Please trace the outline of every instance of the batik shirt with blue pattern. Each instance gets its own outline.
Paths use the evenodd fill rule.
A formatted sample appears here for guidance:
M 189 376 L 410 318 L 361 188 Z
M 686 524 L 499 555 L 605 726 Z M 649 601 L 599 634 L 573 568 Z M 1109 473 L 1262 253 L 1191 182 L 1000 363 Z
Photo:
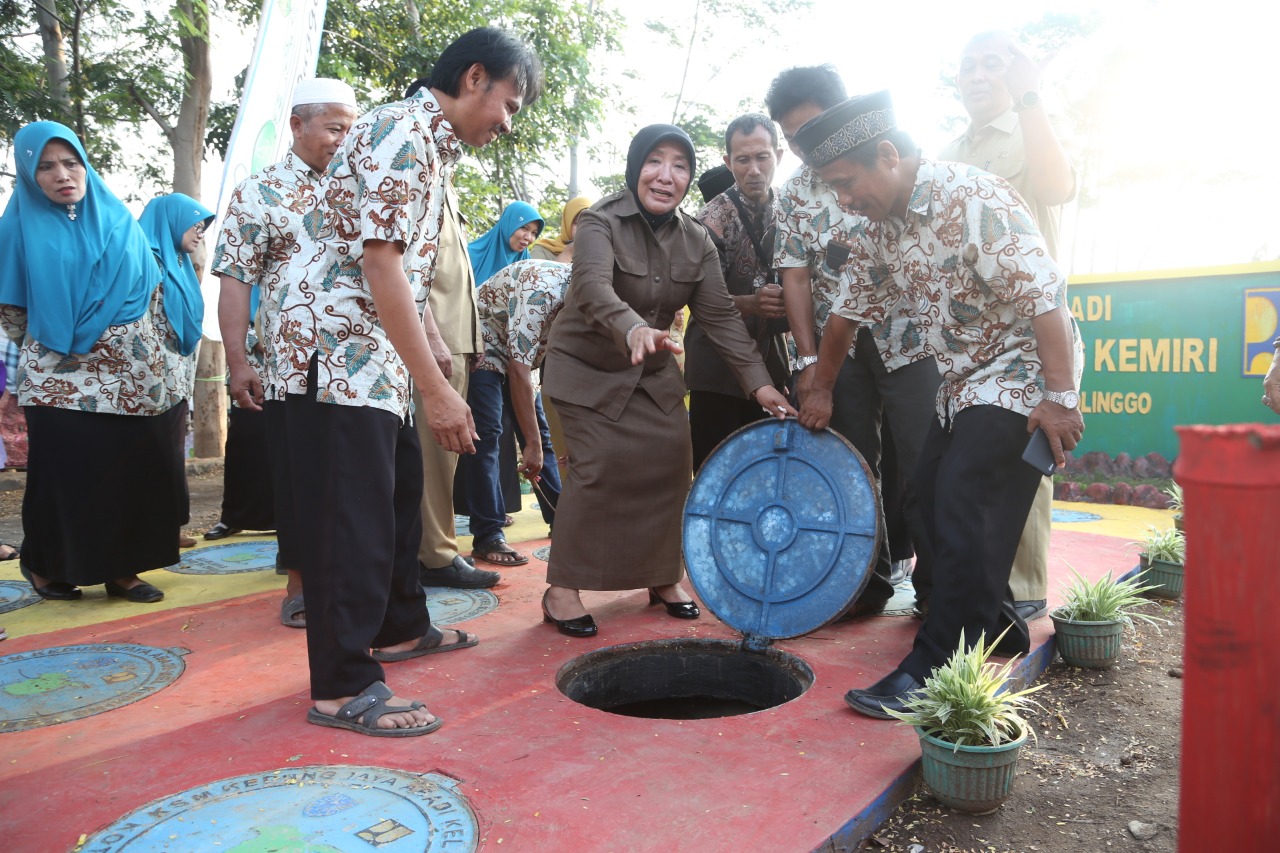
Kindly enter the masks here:
M 937 412 L 945 420 L 971 405 L 994 405 L 1028 416 L 1041 399 L 1043 381 L 1032 318 L 1066 305 L 1067 280 L 1050 256 L 1026 204 L 1007 182 L 968 165 L 922 159 L 905 217 L 868 223 L 850 254 L 832 310 L 850 320 L 887 324 L 896 330 L 890 345 L 902 356 L 923 349 L 937 358 L 943 381 L 938 394 Z M 1077 332 L 1075 360 L 1076 385 L 1084 362 Z M 886 318 L 886 310 L 898 315 Z
M 539 368 L 546 354 L 547 340 L 552 323 L 564 304 L 564 296 L 571 279 L 572 268 L 569 264 L 537 259 L 530 259 L 515 262 L 500 270 L 484 283 L 477 292 L 477 306 L 485 350 L 476 368 L 507 374 L 508 361 L 515 361 L 533 369 Z
M 330 164 L 321 184 L 322 202 L 304 221 L 297 259 L 285 269 L 280 323 L 270 341 L 285 393 L 314 395 L 318 402 L 378 408 L 407 418 L 411 405 L 410 374 L 381 326 L 362 266 L 364 241 L 391 241 L 403 246 L 403 265 L 419 319 L 425 310 L 439 248 L 446 182 L 461 153 L 460 142 L 428 88 L 408 99 L 379 107 L 358 120 Z M 313 355 L 318 360 L 318 388 L 307 388 L 308 366 Z

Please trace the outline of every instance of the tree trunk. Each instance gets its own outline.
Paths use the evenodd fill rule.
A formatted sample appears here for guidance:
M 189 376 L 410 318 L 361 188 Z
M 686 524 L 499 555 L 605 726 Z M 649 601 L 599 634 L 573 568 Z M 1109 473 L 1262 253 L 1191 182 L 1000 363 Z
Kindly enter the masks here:
M 43 45 L 48 91 L 50 98 L 60 105 L 67 116 L 71 115 L 71 106 L 69 92 L 69 79 L 61 23 L 57 15 L 56 0 L 35 0 L 36 18 Z
M 219 457 L 223 455 L 226 436 L 228 407 L 224 378 L 226 374 L 225 352 L 222 343 L 206 338 L 201 339 L 197 359 L 197 382 L 193 397 L 194 455 L 199 458 Z
M 579 140 L 575 137 L 569 148 L 570 167 L 569 178 L 567 193 L 567 198 L 571 199 L 576 197 L 580 194 L 579 189 Z

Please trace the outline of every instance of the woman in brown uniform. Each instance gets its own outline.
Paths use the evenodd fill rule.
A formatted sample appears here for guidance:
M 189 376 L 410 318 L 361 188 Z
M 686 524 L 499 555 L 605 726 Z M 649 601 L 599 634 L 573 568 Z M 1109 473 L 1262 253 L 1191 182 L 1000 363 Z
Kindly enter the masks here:
M 569 636 L 593 636 L 598 628 L 581 603 L 579 590 L 649 589 L 651 604 L 662 603 L 673 617 L 696 618 L 700 610 L 681 586 L 680 527 L 683 502 L 691 482 L 691 447 L 683 381 L 672 354 L 681 350 L 667 333 L 677 312 L 687 304 L 746 390 L 770 413 L 782 417 L 795 412 L 775 388 L 726 290 L 716 250 L 703 226 L 677 208 L 690 187 L 696 164 L 691 138 L 674 125 L 652 125 L 640 131 L 630 145 L 626 170 L 627 189 L 605 198 L 577 218 L 572 282 L 563 309 L 551 330 L 543 388 L 560 413 L 569 453 L 568 475 L 557 510 L 557 523 L 543 604 L 544 619 Z

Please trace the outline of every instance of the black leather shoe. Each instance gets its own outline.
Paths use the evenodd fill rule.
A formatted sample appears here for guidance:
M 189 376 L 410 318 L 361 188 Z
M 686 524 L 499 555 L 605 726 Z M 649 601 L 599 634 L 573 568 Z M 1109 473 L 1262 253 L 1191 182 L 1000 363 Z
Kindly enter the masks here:
M 928 599 L 922 600 L 917 598 L 912 611 L 913 618 L 922 619 L 927 617 L 929 610 L 929 603 Z
M 500 573 L 476 568 L 459 554 L 450 565 L 440 568 L 429 568 L 420 564 L 420 578 L 423 586 L 446 587 L 460 589 L 485 589 L 493 587 L 502 579 Z
M 555 625 L 559 632 L 568 636 L 578 638 L 594 637 L 598 632 L 598 628 L 593 618 L 590 614 L 572 619 L 566 620 L 557 619 L 550 614 L 546 604 L 545 593 L 541 604 L 544 621 Z
M 83 594 L 80 588 L 72 584 L 59 581 L 49 581 L 45 586 L 37 586 L 29 570 L 24 566 L 20 566 L 20 573 L 31 585 L 33 589 L 42 599 L 51 600 L 79 600 Z
M 684 619 L 695 619 L 700 617 L 700 609 L 696 602 L 669 602 L 659 596 L 651 587 L 649 593 L 649 607 L 658 604 L 663 604 L 668 614 L 673 617 Z
M 122 597 L 132 602 L 139 603 L 155 603 L 161 601 L 164 597 L 164 593 L 156 587 L 144 581 L 128 589 L 110 581 L 103 584 L 109 597 Z
M 896 586 L 904 582 L 910 578 L 912 569 L 912 561 L 908 560 L 900 560 L 891 563 L 889 578 L 889 583 Z
M 1044 617 L 1047 613 L 1047 600 L 1025 600 L 1021 601 L 1014 601 L 1013 606 L 1021 618 L 1027 622 Z
M 845 696 L 846 703 L 855 711 L 874 718 L 887 720 L 896 719 L 885 711 L 886 708 L 900 712 L 906 711 L 905 701 L 924 686 L 908 673 L 900 669 L 895 670 L 868 688 L 850 690 Z
M 203 539 L 212 541 L 221 539 L 233 535 L 241 533 L 242 529 L 232 528 L 220 521 L 203 533 Z

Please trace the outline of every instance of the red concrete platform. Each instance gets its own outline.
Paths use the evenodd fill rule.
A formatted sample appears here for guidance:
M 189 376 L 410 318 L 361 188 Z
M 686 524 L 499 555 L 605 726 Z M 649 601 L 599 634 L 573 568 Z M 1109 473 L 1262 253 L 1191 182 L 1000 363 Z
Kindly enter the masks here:
M 419 698 L 447 722 L 439 732 L 421 738 L 377 739 L 306 724 L 307 670 L 304 633 L 278 626 L 278 593 L 259 593 L 160 612 L 133 607 L 111 622 L 11 639 L 0 646 L 3 655 L 77 643 L 131 643 L 187 650 L 184 673 L 175 683 L 133 704 L 83 719 L 26 731 L 0 733 L 0 836 L 7 851 L 63 851 L 145 803 L 227 777 L 305 765 L 365 765 L 452 777 L 478 819 L 478 848 L 487 851 L 833 851 L 854 849 L 908 792 L 920 754 L 916 736 L 909 728 L 856 715 L 842 701 L 845 690 L 870 683 L 892 668 L 908 649 L 918 623 L 909 617 L 876 617 L 838 624 L 775 646 L 800 657 L 815 671 L 815 683 L 801 698 L 769 710 L 727 718 L 684 721 L 630 718 L 587 708 L 568 700 L 555 686 L 556 670 L 579 655 L 602 647 L 660 638 L 734 638 L 709 612 L 693 623 L 669 618 L 639 593 L 584 593 L 584 601 L 601 625 L 600 635 L 587 641 L 567 638 L 539 620 L 544 564 L 534 558 L 527 566 L 504 570 L 498 610 L 464 624 L 483 638 L 476 648 L 387 665 L 388 682 L 401 696 Z M 1069 576 L 1068 564 L 1088 577 L 1127 571 L 1136 560 L 1121 538 L 1054 529 L 1050 589 Z M 1051 622 L 1032 622 L 1034 650 L 1023 669 L 1032 678 L 1052 660 Z

